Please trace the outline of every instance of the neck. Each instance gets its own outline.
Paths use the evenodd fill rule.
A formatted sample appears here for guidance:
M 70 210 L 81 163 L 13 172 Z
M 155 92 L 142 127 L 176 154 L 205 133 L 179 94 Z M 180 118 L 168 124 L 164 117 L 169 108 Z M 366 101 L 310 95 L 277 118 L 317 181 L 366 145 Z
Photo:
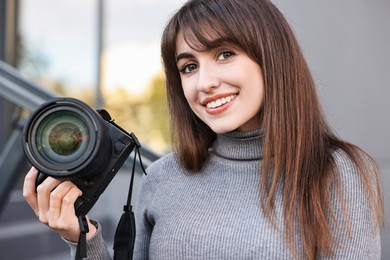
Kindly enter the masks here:
M 231 132 L 223 134 L 219 134 L 212 147 L 212 152 L 221 157 L 232 160 L 256 160 L 261 159 L 262 155 L 261 143 L 263 134 L 262 129 L 246 132 Z

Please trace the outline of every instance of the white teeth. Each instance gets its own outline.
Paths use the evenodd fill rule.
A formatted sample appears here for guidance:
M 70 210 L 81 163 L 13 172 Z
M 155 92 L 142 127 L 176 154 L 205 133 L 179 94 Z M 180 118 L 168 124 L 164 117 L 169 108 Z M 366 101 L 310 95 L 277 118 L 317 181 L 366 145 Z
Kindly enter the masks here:
M 235 94 L 233 94 L 227 97 L 223 98 L 210 102 L 206 104 L 207 108 L 216 108 L 231 101 L 232 100 L 238 95 Z

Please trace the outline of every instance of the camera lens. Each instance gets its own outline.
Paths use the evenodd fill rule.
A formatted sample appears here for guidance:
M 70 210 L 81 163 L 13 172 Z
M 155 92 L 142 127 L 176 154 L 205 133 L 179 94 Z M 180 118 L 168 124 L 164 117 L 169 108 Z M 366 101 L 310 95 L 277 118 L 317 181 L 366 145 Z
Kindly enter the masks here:
M 71 98 L 56 98 L 44 104 L 38 109 L 31 114 L 23 130 L 24 138 L 24 150 L 30 162 L 41 172 L 54 177 L 90 176 L 101 173 L 104 170 L 111 158 L 112 144 L 108 131 L 107 122 L 97 112 L 81 101 Z
M 60 155 L 69 155 L 73 153 L 78 150 L 82 141 L 82 134 L 80 130 L 76 125 L 68 123 L 61 123 L 54 127 L 49 136 L 49 144 L 52 149 L 56 153 Z
M 88 127 L 85 121 L 77 114 L 71 111 L 57 111 L 44 118 L 37 129 L 36 140 L 36 145 L 40 154 L 46 159 L 58 163 L 68 163 L 77 160 L 87 149 L 90 135 Z

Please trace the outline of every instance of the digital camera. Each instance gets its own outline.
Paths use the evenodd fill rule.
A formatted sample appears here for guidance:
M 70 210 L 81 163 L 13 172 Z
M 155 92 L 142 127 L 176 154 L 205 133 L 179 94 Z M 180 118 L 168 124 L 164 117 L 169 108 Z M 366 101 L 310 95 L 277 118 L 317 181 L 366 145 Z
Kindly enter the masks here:
M 94 110 L 82 101 L 72 98 L 55 98 L 45 103 L 30 115 L 23 129 L 23 146 L 25 154 L 30 162 L 40 173 L 37 179 L 37 186 L 48 176 L 65 180 L 71 180 L 84 193 L 75 202 L 76 215 L 87 214 L 136 146 L 141 147 L 134 133 L 128 133 L 114 122 L 106 110 Z

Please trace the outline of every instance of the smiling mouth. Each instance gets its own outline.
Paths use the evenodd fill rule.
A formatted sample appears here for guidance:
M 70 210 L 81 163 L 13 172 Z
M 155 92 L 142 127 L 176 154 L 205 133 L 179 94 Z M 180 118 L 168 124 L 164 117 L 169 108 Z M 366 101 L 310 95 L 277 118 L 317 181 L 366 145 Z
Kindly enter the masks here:
M 222 98 L 215 100 L 206 104 L 206 107 L 212 109 L 217 108 L 223 105 L 232 101 L 237 95 L 238 94 L 232 94 L 232 95 Z

